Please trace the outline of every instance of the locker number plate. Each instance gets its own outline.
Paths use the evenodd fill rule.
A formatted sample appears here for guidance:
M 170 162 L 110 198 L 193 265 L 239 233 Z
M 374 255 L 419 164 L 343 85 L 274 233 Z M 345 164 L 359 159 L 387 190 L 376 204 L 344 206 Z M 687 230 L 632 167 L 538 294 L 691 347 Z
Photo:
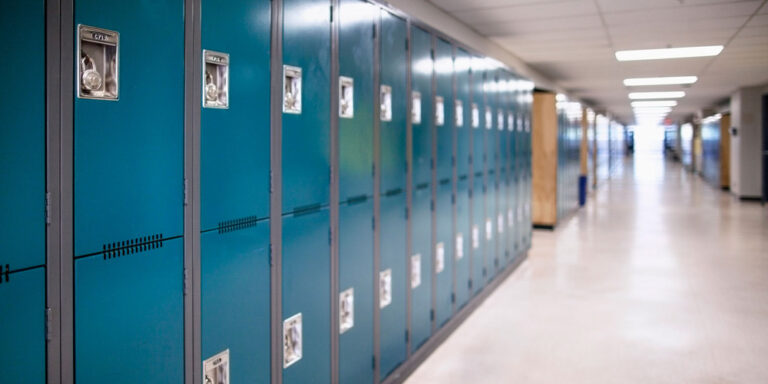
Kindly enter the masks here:
M 464 117 L 463 115 L 464 111 L 463 106 L 463 102 L 460 100 L 456 100 L 455 103 L 455 123 L 457 127 L 463 127 L 464 121 Z
M 443 126 L 445 121 L 444 100 L 445 99 L 441 96 L 436 96 L 435 101 L 435 113 L 436 125 L 439 126 Z
M 444 269 L 445 265 L 445 247 L 443 241 L 436 244 L 435 267 L 435 273 L 437 274 L 441 273 Z
M 464 255 L 463 240 L 463 234 L 461 233 L 457 233 L 456 238 L 456 260 L 458 260 L 462 259 Z
M 480 125 L 479 120 L 479 108 L 477 104 L 476 103 L 472 103 L 471 108 L 472 128 L 479 128 Z
M 473 249 L 478 249 L 480 245 L 480 233 L 479 228 L 477 225 L 473 225 L 472 230 L 472 245 Z

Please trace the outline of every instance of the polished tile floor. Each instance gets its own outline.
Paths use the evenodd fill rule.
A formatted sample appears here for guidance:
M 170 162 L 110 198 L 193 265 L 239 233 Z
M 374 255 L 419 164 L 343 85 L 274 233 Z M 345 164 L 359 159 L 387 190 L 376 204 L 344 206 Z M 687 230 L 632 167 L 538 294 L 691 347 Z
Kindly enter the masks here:
M 660 156 L 644 155 L 630 161 L 592 195 L 587 206 L 552 232 L 536 230 L 529 259 L 487 299 L 406 382 L 410 384 L 435 383 L 545 383 L 768 383 L 768 210 L 759 204 L 739 202 Z

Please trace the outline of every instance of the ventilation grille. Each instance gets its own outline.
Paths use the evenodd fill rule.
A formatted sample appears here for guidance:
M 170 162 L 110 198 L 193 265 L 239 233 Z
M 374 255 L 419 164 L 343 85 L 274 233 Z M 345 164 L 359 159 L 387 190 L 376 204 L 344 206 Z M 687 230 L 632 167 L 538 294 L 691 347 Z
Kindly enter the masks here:
M 136 253 L 143 252 L 162 247 L 163 245 L 164 238 L 162 234 L 155 234 L 152 235 L 103 245 L 103 259 L 105 260 L 132 254 Z
M 252 227 L 256 226 L 260 219 L 256 216 L 251 216 L 220 222 L 218 225 L 218 233 L 225 233 L 235 231 Z

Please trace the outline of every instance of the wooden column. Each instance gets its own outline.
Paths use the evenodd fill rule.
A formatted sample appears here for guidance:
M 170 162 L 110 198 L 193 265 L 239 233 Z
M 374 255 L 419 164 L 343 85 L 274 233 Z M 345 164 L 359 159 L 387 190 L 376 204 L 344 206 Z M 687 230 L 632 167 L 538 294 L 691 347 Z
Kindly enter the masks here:
M 556 94 L 549 92 L 535 92 L 533 104 L 532 155 L 532 220 L 534 225 L 553 227 L 557 221 L 557 132 L 558 126 L 556 104 Z

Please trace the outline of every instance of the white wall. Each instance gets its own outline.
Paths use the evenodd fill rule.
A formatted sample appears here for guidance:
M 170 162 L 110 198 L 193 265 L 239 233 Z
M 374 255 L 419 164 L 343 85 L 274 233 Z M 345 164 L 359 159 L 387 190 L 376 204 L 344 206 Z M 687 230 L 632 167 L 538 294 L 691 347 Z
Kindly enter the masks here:
M 402 11 L 435 29 L 477 51 L 501 62 L 511 68 L 517 73 L 530 79 L 540 88 L 565 93 L 563 89 L 559 87 L 552 81 L 529 66 L 511 52 L 484 36 L 480 34 L 449 14 L 432 4 L 424 0 L 389 0 L 388 3 L 393 7 Z
M 762 145 L 763 141 L 762 112 L 762 96 L 768 92 L 768 87 L 764 86 L 741 88 L 733 94 L 731 100 L 731 126 L 737 128 L 739 134 L 731 137 L 731 192 L 740 197 L 760 197 L 762 193 Z

